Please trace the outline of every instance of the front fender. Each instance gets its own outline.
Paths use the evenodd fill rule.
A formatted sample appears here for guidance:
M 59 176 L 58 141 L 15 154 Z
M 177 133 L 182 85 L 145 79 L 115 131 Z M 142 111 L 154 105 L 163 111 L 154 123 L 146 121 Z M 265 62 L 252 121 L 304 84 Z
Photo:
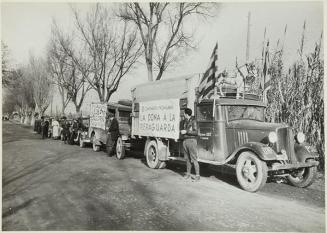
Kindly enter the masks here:
M 270 147 L 264 144 L 257 142 L 249 142 L 245 144 L 235 150 L 232 154 L 233 157 L 239 153 L 240 152 L 245 150 L 249 150 L 253 152 L 258 155 L 259 158 L 263 160 L 275 160 L 277 159 L 277 155 L 275 151 Z
M 306 147 L 306 145 L 295 143 L 294 148 L 296 157 L 299 162 L 305 162 L 307 159 L 312 158 L 316 158 L 320 156 L 316 153 L 313 153 L 309 151 Z

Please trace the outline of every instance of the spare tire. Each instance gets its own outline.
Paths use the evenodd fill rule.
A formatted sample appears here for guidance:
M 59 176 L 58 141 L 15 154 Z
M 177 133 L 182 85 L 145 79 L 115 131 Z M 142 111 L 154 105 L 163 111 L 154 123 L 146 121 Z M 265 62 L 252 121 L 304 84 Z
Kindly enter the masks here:
M 127 106 L 132 106 L 132 101 L 128 99 L 120 99 L 122 100 L 118 100 L 118 104 L 119 104 Z

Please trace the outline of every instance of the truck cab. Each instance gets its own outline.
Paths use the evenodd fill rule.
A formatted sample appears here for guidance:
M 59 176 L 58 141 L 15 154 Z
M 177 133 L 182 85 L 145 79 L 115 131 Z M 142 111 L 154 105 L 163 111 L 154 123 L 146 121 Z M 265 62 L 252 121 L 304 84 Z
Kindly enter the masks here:
M 125 156 L 125 149 L 129 147 L 129 142 L 131 131 L 131 122 L 130 120 L 131 108 L 130 104 L 125 101 L 121 103 L 120 102 L 116 103 L 110 103 L 104 104 L 107 106 L 105 115 L 108 115 L 109 112 L 114 112 L 115 118 L 118 119 L 120 136 L 117 140 L 116 153 L 116 157 L 119 159 L 123 159 Z M 108 136 L 108 127 L 109 123 L 105 116 L 101 121 L 106 126 L 102 128 L 98 127 L 95 127 L 90 124 L 88 128 L 88 132 L 83 134 L 80 140 L 80 146 L 83 147 L 88 144 L 92 144 L 92 147 L 95 152 L 97 152 L 106 147 Z

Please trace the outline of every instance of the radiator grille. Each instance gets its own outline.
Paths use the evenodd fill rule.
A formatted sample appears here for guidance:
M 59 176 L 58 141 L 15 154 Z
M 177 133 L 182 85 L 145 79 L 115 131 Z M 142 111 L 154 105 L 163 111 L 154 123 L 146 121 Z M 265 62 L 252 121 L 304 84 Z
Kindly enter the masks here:
M 288 162 L 292 163 L 296 163 L 297 161 L 295 154 L 294 147 L 294 138 L 293 133 L 291 128 L 279 128 L 277 132 L 278 138 L 276 151 L 281 154 L 282 150 L 285 150 L 288 157 Z

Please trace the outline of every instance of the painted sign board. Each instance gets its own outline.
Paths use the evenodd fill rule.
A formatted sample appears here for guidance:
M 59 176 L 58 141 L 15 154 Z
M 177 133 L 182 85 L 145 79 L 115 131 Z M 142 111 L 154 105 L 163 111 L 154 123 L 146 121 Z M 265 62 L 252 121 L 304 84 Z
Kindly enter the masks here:
M 99 128 L 105 130 L 106 117 L 107 111 L 107 104 L 105 103 L 93 103 L 91 104 L 90 123 L 90 127 Z
M 179 99 L 166 99 L 164 100 L 158 100 L 152 101 L 140 102 L 138 123 L 134 133 L 141 136 L 162 137 L 162 138 L 179 139 L 180 112 Z

